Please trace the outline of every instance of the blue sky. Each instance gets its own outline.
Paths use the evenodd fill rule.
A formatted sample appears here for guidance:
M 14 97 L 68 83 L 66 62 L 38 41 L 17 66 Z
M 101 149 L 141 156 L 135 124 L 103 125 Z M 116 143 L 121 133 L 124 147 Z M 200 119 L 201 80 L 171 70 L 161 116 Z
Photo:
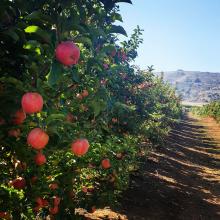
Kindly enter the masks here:
M 122 3 L 119 4 L 123 20 L 124 21 L 122 25 L 130 36 L 133 30 L 138 24 L 144 31 L 143 36 L 144 42 L 140 47 L 138 51 L 139 55 L 135 63 L 144 69 L 149 65 L 154 65 L 155 71 L 167 71 L 181 69 L 188 70 L 216 72 L 220 72 L 220 0 L 133 0 L 133 5 Z

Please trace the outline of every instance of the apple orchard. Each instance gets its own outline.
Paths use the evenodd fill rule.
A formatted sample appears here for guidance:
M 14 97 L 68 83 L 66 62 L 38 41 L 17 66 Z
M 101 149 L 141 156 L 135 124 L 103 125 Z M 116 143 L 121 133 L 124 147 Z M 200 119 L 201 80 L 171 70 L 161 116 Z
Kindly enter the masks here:
M 131 0 L 96 0 L 92 1 L 82 0 L 41 0 L 23 1 L 15 0 L 2 0 L 0 4 L 0 107 L 0 147 L 1 151 L 0 174 L 0 218 L 9 219 L 45 219 L 49 216 L 53 219 L 77 219 L 75 208 L 83 208 L 91 212 L 98 208 L 117 205 L 122 192 L 128 187 L 130 173 L 138 169 L 140 157 L 147 153 L 151 145 L 160 144 L 168 133 L 171 126 L 179 116 L 181 112 L 179 100 L 174 91 L 158 77 L 154 76 L 151 70 L 143 71 L 131 64 L 137 56 L 137 50 L 141 41 L 142 30 L 137 27 L 127 41 L 120 42 L 117 36 L 121 34 L 127 36 L 126 32 L 122 26 L 115 24 L 123 21 L 119 9 L 120 2 L 131 3 Z

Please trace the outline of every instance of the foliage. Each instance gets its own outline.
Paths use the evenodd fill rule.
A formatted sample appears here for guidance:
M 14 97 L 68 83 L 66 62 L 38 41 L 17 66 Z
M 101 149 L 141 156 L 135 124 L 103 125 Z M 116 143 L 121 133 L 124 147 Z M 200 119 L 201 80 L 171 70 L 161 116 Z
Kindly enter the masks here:
M 203 116 L 208 116 L 212 117 L 218 121 L 219 123 L 220 119 L 220 103 L 219 101 L 215 101 L 210 103 L 206 105 L 205 105 L 202 107 L 195 107 L 192 109 L 192 113 L 193 112 L 196 114 Z
M 180 113 L 179 101 L 170 87 L 164 84 L 160 78 L 155 77 L 151 71 L 142 71 L 128 63 L 137 57 L 137 49 L 142 40 L 139 26 L 128 41 L 118 43 L 117 34 L 127 35 L 122 26 L 115 25 L 115 21 L 123 21 L 116 3 L 123 2 L 132 3 L 128 1 L 124 1 L 50 0 L 11 0 L 2 0 L 0 4 L 0 77 L 0 126 L 1 170 L 0 179 L 1 183 L 0 192 L 0 211 L 7 212 L 16 219 L 33 219 L 37 216 L 43 219 L 50 214 L 50 209 L 53 205 L 54 195 L 61 198 L 58 214 L 53 216 L 57 219 L 75 219 L 74 211 L 77 206 L 89 209 L 94 206 L 98 207 L 115 203 L 122 190 L 127 188 L 129 181 L 129 173 L 137 167 L 137 158 L 140 147 L 140 142 L 150 140 L 155 143 L 163 139 L 172 124 Z M 13 124 L 13 116 L 21 107 L 21 98 L 25 92 L 38 92 L 43 96 L 44 102 L 43 110 L 38 113 L 28 115 L 22 124 L 17 125 Z M 42 128 L 49 136 L 49 143 L 42 151 L 47 159 L 47 163 L 38 167 L 34 162 L 34 156 L 38 153 L 27 144 L 27 136 L 31 129 L 38 127 Z M 62 41 L 73 40 L 80 49 L 80 59 L 78 64 L 71 67 L 64 66 L 55 59 L 54 52 L 57 45 Z M 79 158 L 71 152 L 71 143 L 78 138 L 86 138 L 90 144 L 89 153 Z M 18 177 L 22 177 L 27 181 L 24 189 L 13 189 L 11 181 Z M 41 197 L 50 203 L 38 210 L 36 200 Z M 105 170 L 101 166 L 101 160 L 107 157 L 111 163 L 111 168 Z M 81 98 L 84 90 L 88 90 L 88 96 Z M 15 136 L 11 135 L 12 130 L 17 132 Z M 53 188 L 53 183 L 59 187 Z

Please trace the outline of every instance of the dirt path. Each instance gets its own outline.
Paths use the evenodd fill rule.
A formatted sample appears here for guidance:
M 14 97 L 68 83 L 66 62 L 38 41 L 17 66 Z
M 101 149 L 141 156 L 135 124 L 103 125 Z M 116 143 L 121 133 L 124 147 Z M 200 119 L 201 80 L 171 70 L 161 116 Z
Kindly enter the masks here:
M 220 220 L 220 126 L 211 119 L 198 119 L 188 114 L 182 121 L 178 127 L 172 131 L 165 147 L 161 147 L 151 153 L 150 157 L 145 161 L 143 169 L 138 174 L 133 176 L 131 185 L 128 191 L 124 194 L 123 201 L 123 209 L 129 220 L 182 220 Z

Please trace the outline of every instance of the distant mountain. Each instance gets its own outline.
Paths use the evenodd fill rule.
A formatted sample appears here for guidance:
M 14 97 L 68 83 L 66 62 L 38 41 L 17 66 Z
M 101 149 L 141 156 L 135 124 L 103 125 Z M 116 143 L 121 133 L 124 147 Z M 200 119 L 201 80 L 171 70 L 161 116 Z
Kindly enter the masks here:
M 177 90 L 177 94 L 181 95 L 183 101 L 192 102 L 202 103 L 206 103 L 211 101 L 220 100 L 220 73 L 207 72 L 191 71 L 178 70 L 176 71 L 164 72 L 163 75 L 164 81 L 166 81 L 173 85 Z

